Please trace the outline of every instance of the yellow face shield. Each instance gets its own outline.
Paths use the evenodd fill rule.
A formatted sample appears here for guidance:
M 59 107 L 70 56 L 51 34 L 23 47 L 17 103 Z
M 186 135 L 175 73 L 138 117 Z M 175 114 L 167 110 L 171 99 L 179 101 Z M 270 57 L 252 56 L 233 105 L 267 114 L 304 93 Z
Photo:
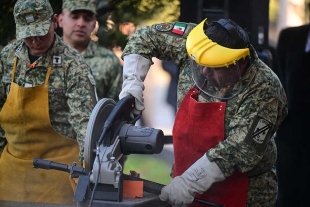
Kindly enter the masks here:
M 213 68 L 226 67 L 232 64 L 236 64 L 236 61 L 246 57 L 250 55 L 249 48 L 239 49 L 233 49 L 221 46 L 209 39 L 204 32 L 204 25 L 208 21 L 205 19 L 190 32 L 187 38 L 186 43 L 186 47 L 188 54 L 192 60 L 194 60 L 197 64 Z
M 196 85 L 201 91 L 207 95 L 221 100 L 230 99 L 238 95 L 242 90 L 242 82 L 241 73 L 239 65 L 239 61 L 241 58 L 245 58 L 250 55 L 249 48 L 239 49 L 233 49 L 224 47 L 209 39 L 204 32 L 204 28 L 203 27 L 206 20 L 204 20 L 191 31 L 187 38 L 186 45 L 187 51 L 190 57 L 190 60 L 193 79 Z

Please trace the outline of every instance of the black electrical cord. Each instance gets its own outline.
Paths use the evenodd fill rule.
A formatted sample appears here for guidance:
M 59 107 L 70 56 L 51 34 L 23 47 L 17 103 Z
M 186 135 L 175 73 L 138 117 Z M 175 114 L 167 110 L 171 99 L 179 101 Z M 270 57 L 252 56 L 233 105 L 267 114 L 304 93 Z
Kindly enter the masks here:
M 88 207 L 91 207 L 92 205 L 93 200 L 94 196 L 94 194 L 96 190 L 99 180 L 101 166 L 100 157 L 99 159 L 99 155 L 97 152 L 97 156 L 96 154 L 99 164 L 98 174 L 96 180 L 92 193 Z
M 211 202 L 204 200 L 196 198 L 195 197 L 194 201 L 199 203 L 207 205 L 213 207 L 225 207 L 225 205 Z

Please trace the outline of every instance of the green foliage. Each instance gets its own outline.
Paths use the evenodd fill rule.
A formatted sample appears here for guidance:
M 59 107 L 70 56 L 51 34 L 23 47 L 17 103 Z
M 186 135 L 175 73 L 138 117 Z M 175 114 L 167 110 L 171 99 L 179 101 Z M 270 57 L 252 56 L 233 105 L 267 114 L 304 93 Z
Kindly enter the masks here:
M 132 22 L 137 25 L 141 23 L 142 21 L 150 19 L 156 14 L 162 12 L 167 4 L 174 2 L 173 0 L 117 0 L 108 0 L 108 5 L 105 7 L 99 8 L 98 12 L 98 16 L 111 15 L 112 15 L 112 20 L 117 24 L 121 22 Z
M 15 39 L 15 33 L 16 29 L 15 24 L 13 13 L 14 6 L 16 2 L 16 0 L 1 0 L 0 7 L 0 23 L 1 27 L 0 28 L 0 45 L 4 46 L 8 44 L 11 41 Z M 62 0 L 50 0 L 50 2 L 53 8 L 54 12 L 55 13 L 59 13 L 61 10 Z
M 104 0 L 99 3 L 98 16 L 99 28 L 98 35 L 100 44 L 101 44 L 107 47 L 114 47 L 115 43 L 123 48 L 127 42 L 127 36 L 122 34 L 118 29 L 120 24 L 126 22 L 133 22 L 136 26 L 144 22 L 152 19 L 165 10 L 169 4 L 176 4 L 176 11 L 172 11 L 167 13 L 167 18 L 169 15 L 170 19 L 177 20 L 179 13 L 177 12 L 180 4 L 179 0 Z M 108 18 L 114 22 L 114 25 L 112 29 L 107 29 L 107 22 Z
M 0 9 L 0 45 L 5 45 L 13 39 L 14 39 L 15 35 L 15 24 L 13 14 L 13 8 L 16 1 L 14 0 L 1 0 Z
M 130 154 L 132 155 L 128 155 L 124 165 L 124 170 L 123 170 L 125 174 L 130 174 L 131 170 L 135 171 L 140 174 L 141 178 L 155 182 L 166 185 L 169 184 L 172 179 L 170 175 L 172 164 L 168 162 L 161 158 L 157 157 L 154 155 L 152 155 Z
M 128 37 L 120 32 L 117 28 L 115 28 L 108 30 L 105 26 L 106 22 L 102 23 L 104 22 L 98 24 L 100 25 L 99 30 L 97 35 L 99 38 L 99 44 L 111 49 L 115 46 L 119 46 L 122 48 L 124 48 L 128 40 Z

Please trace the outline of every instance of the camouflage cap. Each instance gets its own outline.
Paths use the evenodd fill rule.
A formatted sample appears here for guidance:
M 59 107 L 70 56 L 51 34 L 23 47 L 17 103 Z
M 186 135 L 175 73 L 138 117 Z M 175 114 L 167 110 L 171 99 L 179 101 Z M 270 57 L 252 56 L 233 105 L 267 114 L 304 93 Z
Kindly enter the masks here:
M 14 7 L 14 17 L 16 25 L 16 37 L 19 41 L 19 39 L 26 38 L 32 36 L 43 36 L 47 34 L 49 30 L 51 22 L 51 17 L 53 14 L 53 10 L 48 0 L 18 0 Z
M 96 14 L 97 0 L 63 0 L 62 9 L 66 9 L 70 11 L 71 12 L 77 10 L 87 10 L 93 12 L 95 14 Z

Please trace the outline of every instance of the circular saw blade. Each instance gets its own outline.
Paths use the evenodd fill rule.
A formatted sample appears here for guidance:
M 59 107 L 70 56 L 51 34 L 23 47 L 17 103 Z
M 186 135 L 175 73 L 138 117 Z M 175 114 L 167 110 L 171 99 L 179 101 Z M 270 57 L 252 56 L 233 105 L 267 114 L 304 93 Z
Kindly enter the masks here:
M 96 144 L 102 132 L 104 124 L 113 109 L 115 105 L 116 104 L 114 100 L 107 98 L 103 98 L 97 103 L 92 112 L 88 123 L 86 133 L 84 147 L 84 157 L 85 167 L 86 173 L 89 173 L 92 169 L 96 154 L 95 150 L 96 148 Z

